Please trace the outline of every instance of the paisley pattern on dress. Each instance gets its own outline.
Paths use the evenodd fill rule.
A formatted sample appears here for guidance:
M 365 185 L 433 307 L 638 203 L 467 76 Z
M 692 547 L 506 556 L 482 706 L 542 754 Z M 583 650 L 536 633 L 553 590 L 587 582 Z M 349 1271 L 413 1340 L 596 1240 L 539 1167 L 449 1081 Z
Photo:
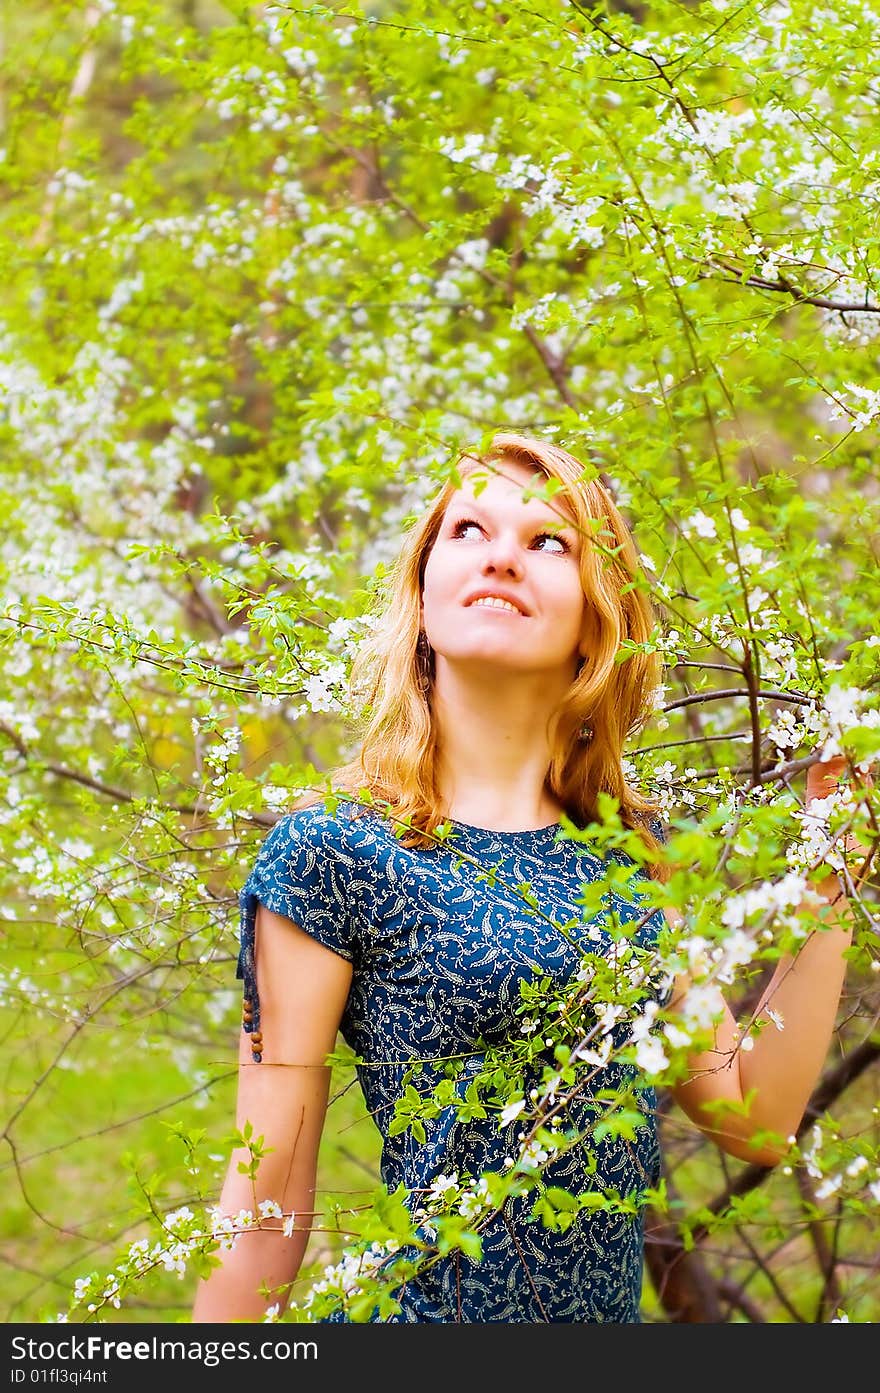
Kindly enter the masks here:
M 594 952 L 611 939 L 585 919 L 576 897 L 585 883 L 600 876 L 604 863 L 586 847 L 564 836 L 560 823 L 529 831 L 495 832 L 452 821 L 454 837 L 431 848 L 405 848 L 390 822 L 375 810 L 341 799 L 332 813 L 321 802 L 283 817 L 267 835 L 241 893 L 241 945 L 237 972 L 254 1012 L 248 1030 L 261 1028 L 254 959 L 257 902 L 292 920 L 315 939 L 353 964 L 353 978 L 339 1032 L 361 1061 L 356 1068 L 366 1104 L 382 1135 L 381 1176 L 389 1191 L 402 1182 L 417 1201 L 440 1175 L 473 1176 L 505 1168 L 522 1124 L 499 1125 L 498 1113 L 463 1123 L 452 1106 L 426 1122 L 426 1140 L 417 1142 L 410 1129 L 390 1137 L 388 1126 L 415 1060 L 425 1061 L 421 1078 L 432 1090 L 443 1057 L 471 1053 L 457 1092 L 480 1065 L 480 1052 L 521 1032 L 520 984 L 546 975 L 564 984 L 584 961 L 578 945 Z M 484 1230 L 480 1261 L 456 1253 L 437 1259 L 396 1292 L 402 1308 L 391 1322 L 638 1322 L 644 1253 L 641 1217 L 586 1209 L 562 1233 L 531 1217 L 534 1196 L 515 1197 Z M 598 1142 L 589 1137 L 551 1160 L 544 1170 L 545 1182 L 577 1193 L 609 1187 L 624 1195 L 658 1183 L 659 1165 L 653 1090 L 644 1087 L 638 1098 L 646 1120 L 631 1141 L 608 1135 Z M 659 909 L 646 918 L 636 898 L 610 904 L 623 922 L 645 919 L 634 936 L 649 948 L 664 919 Z M 611 1060 L 600 1073 L 596 1088 L 618 1087 L 635 1077 L 634 1069 Z M 572 1107 L 566 1123 L 584 1131 L 597 1114 L 588 1095 Z M 527 881 L 542 913 L 535 913 L 513 887 Z M 498 870 L 494 885 L 461 856 Z M 342 1309 L 324 1320 L 346 1321 Z

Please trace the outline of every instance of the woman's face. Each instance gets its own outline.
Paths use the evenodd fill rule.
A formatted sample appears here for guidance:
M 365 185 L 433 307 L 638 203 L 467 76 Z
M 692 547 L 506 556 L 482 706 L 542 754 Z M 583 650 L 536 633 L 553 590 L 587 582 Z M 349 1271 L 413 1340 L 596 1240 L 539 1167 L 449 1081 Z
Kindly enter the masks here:
M 543 487 L 547 477 L 524 464 L 500 461 L 477 497 L 469 477 L 451 499 L 425 566 L 421 621 L 434 652 L 453 662 L 477 662 L 527 672 L 548 671 L 573 681 L 584 630 L 585 602 L 579 571 L 580 537 L 573 525 L 565 526 L 560 513 L 570 516 L 561 501 L 551 505 L 537 498 L 522 499 L 525 486 Z M 496 595 L 513 603 L 515 609 L 477 602 L 480 595 Z

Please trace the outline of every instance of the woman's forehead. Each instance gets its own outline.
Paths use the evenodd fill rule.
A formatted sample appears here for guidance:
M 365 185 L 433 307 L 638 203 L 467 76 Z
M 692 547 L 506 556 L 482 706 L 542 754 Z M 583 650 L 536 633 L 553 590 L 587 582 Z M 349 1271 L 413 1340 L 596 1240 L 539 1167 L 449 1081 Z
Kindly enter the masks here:
M 534 464 L 502 457 L 486 463 L 471 460 L 466 472 L 461 473 L 462 484 L 465 489 L 471 486 L 476 480 L 503 483 L 507 481 L 509 485 L 522 487 L 526 485 L 537 486 L 547 482 L 547 474 Z
M 560 513 L 573 519 L 572 510 L 560 491 L 550 500 L 533 497 L 522 498 L 525 490 L 543 491 L 549 477 L 541 471 L 535 471 L 531 466 L 503 461 L 496 465 L 477 469 L 462 477 L 462 486 L 453 492 L 447 506 L 448 511 L 464 504 L 470 505 L 477 504 L 509 506 L 517 502 L 538 515 L 558 518 Z

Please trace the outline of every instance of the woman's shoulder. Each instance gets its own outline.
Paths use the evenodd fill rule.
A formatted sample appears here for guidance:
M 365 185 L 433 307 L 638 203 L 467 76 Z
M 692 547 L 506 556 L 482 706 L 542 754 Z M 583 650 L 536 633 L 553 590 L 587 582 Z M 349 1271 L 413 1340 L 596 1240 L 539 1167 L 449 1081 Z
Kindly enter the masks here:
M 298 849 L 322 851 L 339 856 L 351 851 L 365 840 L 375 839 L 377 834 L 376 819 L 369 816 L 369 810 L 350 796 L 328 795 L 304 806 L 295 808 L 280 817 L 264 839 L 260 854 L 273 857 Z

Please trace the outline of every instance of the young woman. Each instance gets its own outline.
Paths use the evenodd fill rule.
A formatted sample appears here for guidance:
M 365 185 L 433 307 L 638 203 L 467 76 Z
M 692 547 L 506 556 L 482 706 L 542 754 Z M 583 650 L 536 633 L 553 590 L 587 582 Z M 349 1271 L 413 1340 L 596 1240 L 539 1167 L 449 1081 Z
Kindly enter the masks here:
M 241 976 L 244 984 L 237 1125 L 265 1138 L 255 1181 L 238 1167 L 248 1153 L 234 1151 L 219 1205 L 226 1216 L 271 1200 L 276 1214 L 240 1235 L 196 1293 L 195 1321 L 255 1319 L 284 1308 L 304 1255 L 316 1202 L 316 1163 L 328 1097 L 329 1057 L 340 1031 L 357 1056 L 360 1085 L 383 1138 L 382 1178 L 390 1192 L 401 1184 L 422 1226 L 421 1244 L 391 1256 L 400 1282 L 376 1319 L 404 1322 L 637 1322 L 643 1257 L 641 1218 L 625 1200 L 656 1182 L 660 1168 L 650 1089 L 634 1093 L 643 1121 L 634 1131 L 596 1124 L 603 1097 L 637 1088 L 637 1069 L 617 1057 L 632 1025 L 612 1003 L 590 1015 L 588 981 L 621 947 L 613 926 L 628 928 L 628 991 L 641 981 L 646 1029 L 661 1006 L 688 1005 L 691 982 L 652 976 L 647 965 L 665 922 L 625 880 L 632 868 L 663 881 L 662 828 L 650 803 L 625 783 L 622 744 L 649 717 L 660 668 L 646 641 L 655 626 L 632 539 L 608 492 L 561 448 L 502 433 L 482 458 L 468 456 L 402 544 L 381 623 L 357 657 L 352 679 L 365 695 L 366 727 L 357 758 L 330 778 L 339 799 L 307 799 L 268 833 L 242 895 Z M 785 1031 L 762 1029 L 744 1053 L 730 1009 L 718 998 L 712 1047 L 695 1051 L 674 1096 L 689 1117 L 731 1154 L 772 1166 L 799 1123 L 829 1046 L 850 942 L 839 880 L 830 873 L 820 892 L 837 907 L 792 960 L 783 958 L 761 1002 L 785 1019 Z M 428 1219 L 443 1193 L 465 1189 L 482 1253 L 432 1246 L 440 1225 Z M 603 855 L 560 831 L 600 824 L 604 793 L 639 844 Z M 462 1106 L 482 1066 L 516 1060 L 518 1085 L 508 1106 Z M 522 1006 L 539 982 L 565 1000 L 550 1035 Z M 545 1194 L 574 1196 L 569 1220 L 547 1224 L 534 1217 L 537 1171 Z M 441 1083 L 445 1105 L 422 1110 L 418 1126 L 394 1127 L 403 1099 L 428 1099 Z M 807 799 L 832 791 L 843 760 L 809 769 Z M 606 873 L 611 862 L 619 869 L 599 910 L 584 911 L 583 889 Z M 576 1086 L 547 1082 L 547 1068 L 561 1058 L 586 1071 Z M 530 1132 L 528 1118 L 537 1096 L 551 1131 Z M 622 1199 L 594 1209 L 583 1197 L 600 1193 Z M 350 1319 L 343 1303 L 324 1320 Z

